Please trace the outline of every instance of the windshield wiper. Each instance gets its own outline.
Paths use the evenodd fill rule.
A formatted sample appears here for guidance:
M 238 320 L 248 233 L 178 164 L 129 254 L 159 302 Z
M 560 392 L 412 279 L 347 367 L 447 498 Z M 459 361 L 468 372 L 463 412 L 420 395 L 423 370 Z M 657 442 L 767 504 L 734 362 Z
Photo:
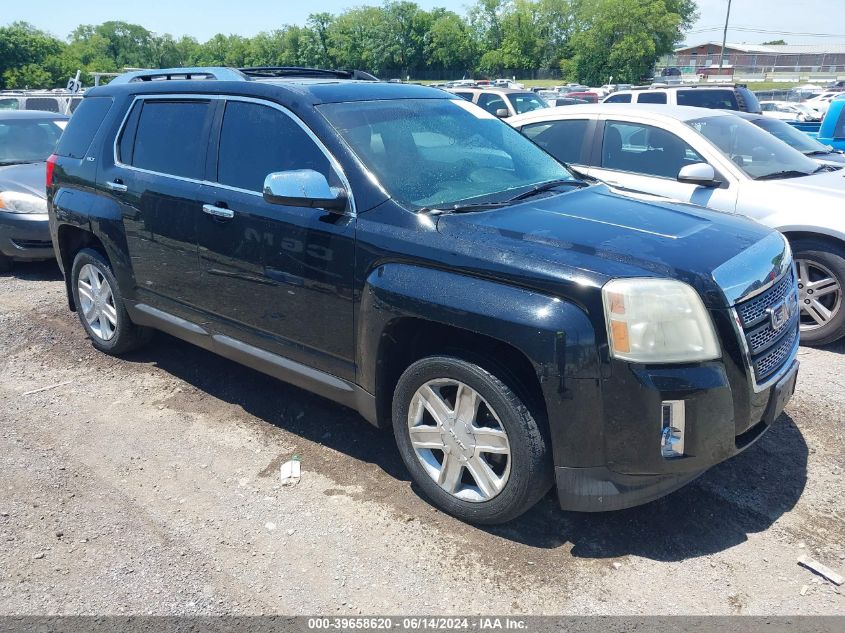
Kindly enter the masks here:
M 824 150 L 821 149 L 817 150 L 812 150 L 806 151 L 803 153 L 807 156 L 811 156 L 826 155 L 832 153 L 830 150 Z
M 510 205 L 511 201 L 502 201 L 498 202 L 476 203 L 456 204 L 438 208 L 424 207 L 419 209 L 418 212 L 430 215 L 441 215 L 451 213 L 470 212 L 504 207 Z
M 813 172 L 809 173 L 797 170 L 785 170 L 764 175 L 756 177 L 755 180 L 759 181 L 781 179 L 800 177 L 804 177 L 818 172 L 825 167 L 820 165 L 820 169 L 817 169 Z
M 507 200 L 507 202 L 514 202 L 526 199 L 543 192 L 549 191 L 562 186 L 571 186 L 579 188 L 590 186 L 589 184 L 580 180 L 570 179 L 557 179 L 536 186 L 529 190 Z

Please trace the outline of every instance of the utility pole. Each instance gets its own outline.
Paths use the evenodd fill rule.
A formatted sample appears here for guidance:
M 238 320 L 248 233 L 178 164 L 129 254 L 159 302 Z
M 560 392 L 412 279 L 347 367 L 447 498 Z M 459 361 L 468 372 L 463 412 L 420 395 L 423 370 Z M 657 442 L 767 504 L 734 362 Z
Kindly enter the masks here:
M 728 5 L 724 31 L 722 45 L 720 53 L 720 60 L 719 64 L 720 74 L 721 76 L 721 70 L 723 66 L 725 54 L 725 50 L 727 35 L 731 6 L 731 0 L 728 0 Z

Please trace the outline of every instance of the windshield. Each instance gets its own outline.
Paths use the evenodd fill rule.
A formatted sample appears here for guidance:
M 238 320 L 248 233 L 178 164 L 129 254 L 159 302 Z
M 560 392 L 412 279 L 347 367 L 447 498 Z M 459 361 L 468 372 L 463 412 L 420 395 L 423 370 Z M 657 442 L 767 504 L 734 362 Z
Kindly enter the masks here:
M 517 114 L 520 114 L 543 108 L 549 107 L 546 102 L 533 92 L 526 93 L 512 93 L 507 95 L 513 106 Z
M 799 172 L 809 175 L 818 170 L 819 164 L 758 127 L 736 116 L 717 116 L 688 121 L 687 124 L 706 138 L 737 165 L 745 174 L 754 179 L 769 178 L 781 173 L 794 175 Z
M 518 132 L 482 109 L 462 99 L 407 99 L 327 104 L 317 107 L 392 197 L 401 203 L 412 208 L 449 206 L 469 201 L 482 203 L 504 201 L 520 191 L 557 179 L 575 179 L 563 166 Z
M 761 117 L 752 121 L 755 125 L 768 132 L 788 145 L 805 154 L 810 154 L 822 152 L 826 153 L 830 153 L 830 148 L 826 146 L 802 132 L 793 126 L 781 120 L 770 118 Z
M 62 132 L 64 120 L 42 119 L 0 119 L 0 165 L 45 161 L 53 151 Z

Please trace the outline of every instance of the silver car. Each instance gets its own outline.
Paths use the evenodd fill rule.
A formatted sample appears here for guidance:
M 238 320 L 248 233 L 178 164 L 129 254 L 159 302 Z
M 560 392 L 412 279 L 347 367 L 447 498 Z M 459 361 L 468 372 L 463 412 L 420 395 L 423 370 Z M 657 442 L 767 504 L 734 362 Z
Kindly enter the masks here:
M 845 336 L 845 307 L 842 302 L 845 285 L 845 172 L 838 166 L 820 164 L 759 128 L 727 111 L 666 105 L 599 104 L 546 109 L 506 119 L 511 124 L 558 159 L 575 167 L 579 171 L 620 189 L 648 193 L 727 212 L 743 214 L 785 233 L 793 247 L 799 279 L 802 337 L 804 344 L 824 345 Z

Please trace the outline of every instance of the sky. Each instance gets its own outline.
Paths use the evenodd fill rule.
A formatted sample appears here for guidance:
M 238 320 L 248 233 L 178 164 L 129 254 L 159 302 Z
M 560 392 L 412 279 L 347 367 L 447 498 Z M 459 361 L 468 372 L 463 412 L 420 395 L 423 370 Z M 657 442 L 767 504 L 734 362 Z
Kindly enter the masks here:
M 281 0 L 39 0 L 32 2 L 17 0 L 0 0 L 0 25 L 21 19 L 64 39 L 78 24 L 95 24 L 110 20 L 121 20 L 142 25 L 155 33 L 169 33 L 177 37 L 188 33 L 203 42 L 219 32 L 251 36 L 262 30 L 271 30 L 286 24 L 303 24 L 310 13 L 325 11 L 335 13 L 352 6 L 381 3 L 373 0 L 313 0 L 309 2 Z M 731 25 L 744 29 L 786 32 L 790 34 L 752 32 L 745 30 L 729 30 L 728 41 L 734 43 L 760 43 L 768 40 L 783 39 L 792 44 L 845 43 L 845 0 L 732 0 Z M 698 0 L 701 16 L 687 37 L 687 43 L 721 41 L 728 0 Z M 466 0 L 415 0 L 423 8 L 442 6 L 463 14 L 470 2 Z M 813 37 L 807 34 L 835 35 L 835 37 Z

